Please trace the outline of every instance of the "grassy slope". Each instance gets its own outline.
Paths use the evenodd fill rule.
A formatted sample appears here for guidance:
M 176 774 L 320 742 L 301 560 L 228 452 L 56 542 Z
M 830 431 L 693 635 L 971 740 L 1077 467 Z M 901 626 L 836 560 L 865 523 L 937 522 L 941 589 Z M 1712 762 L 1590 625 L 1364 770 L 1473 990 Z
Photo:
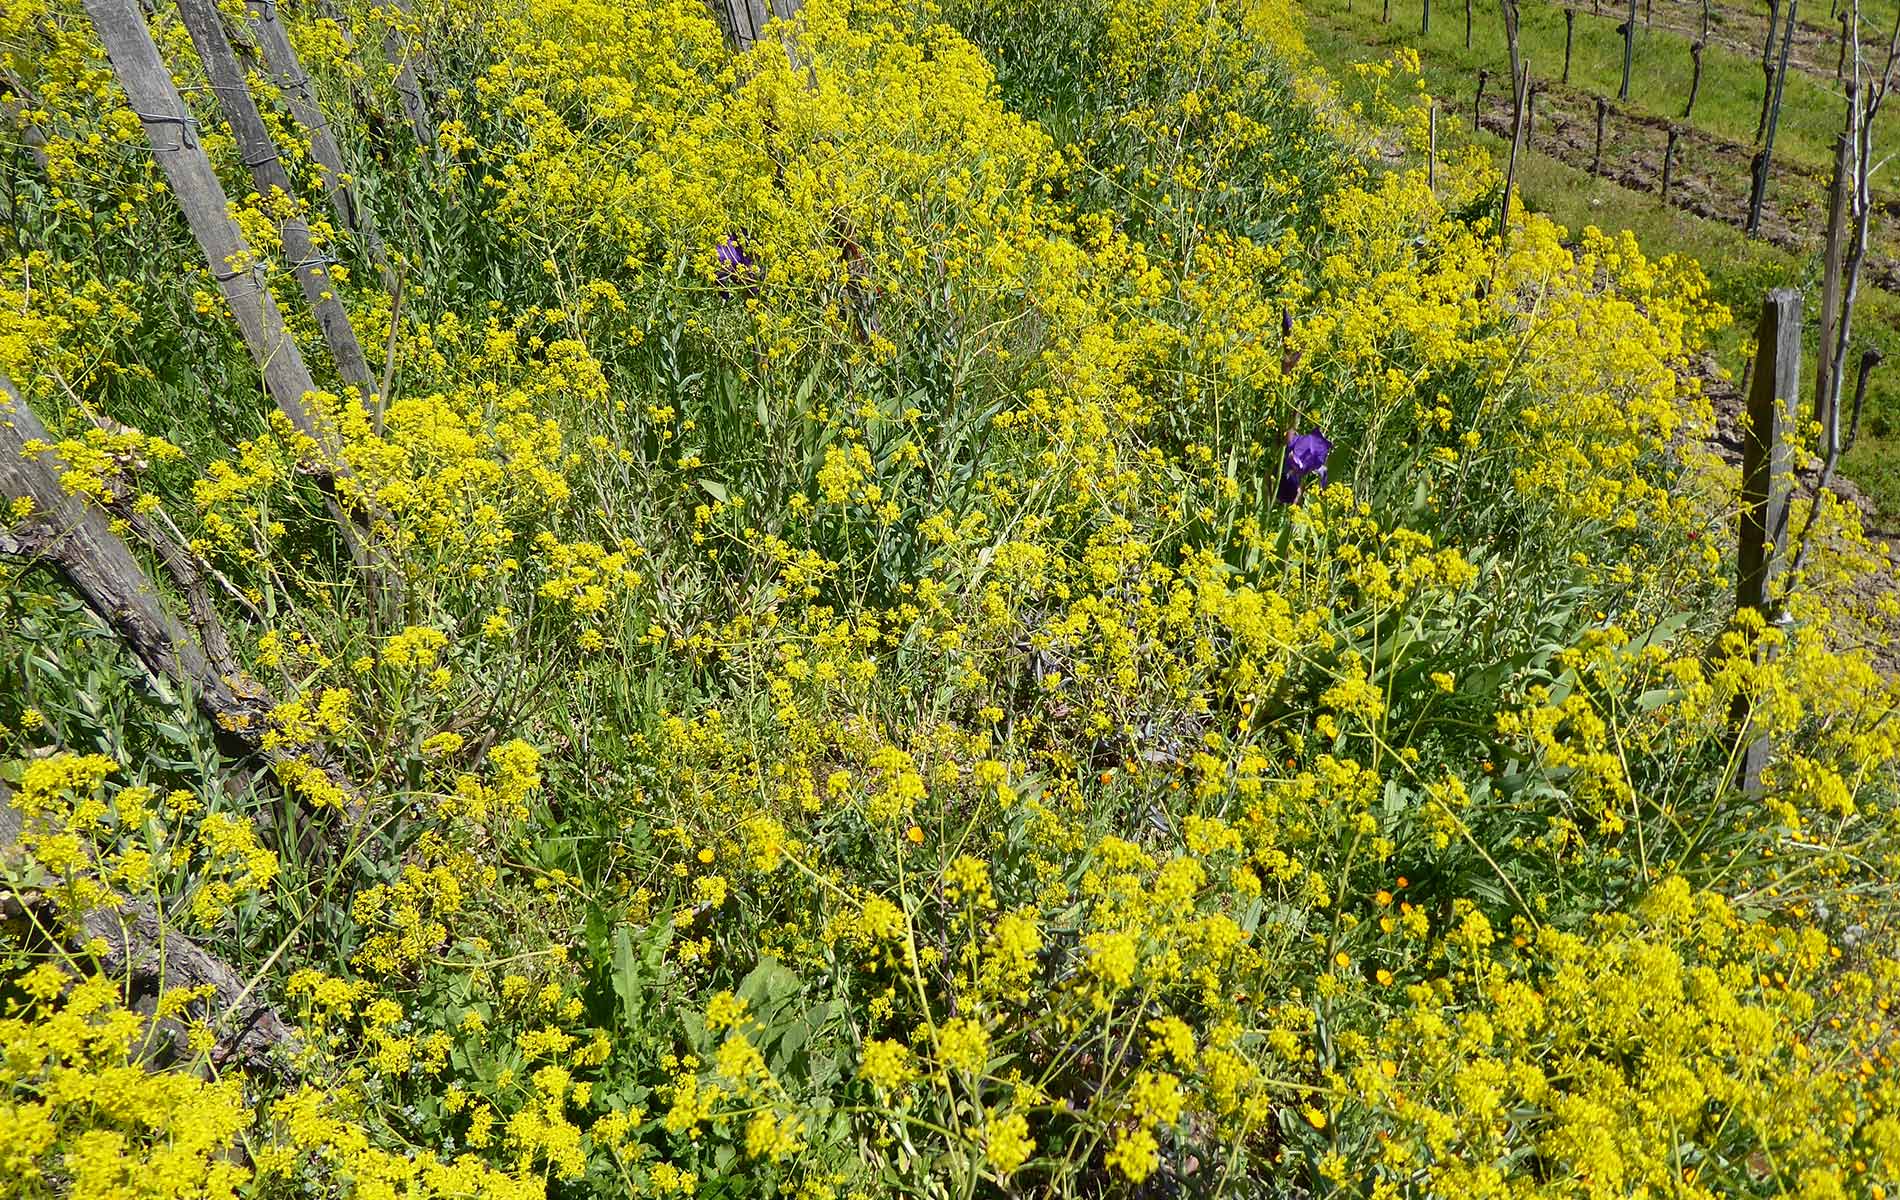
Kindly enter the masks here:
M 1633 230 L 1649 252 L 1686 254 L 1703 264 L 1718 298 L 1736 313 L 1736 322 L 1719 335 L 1713 350 L 1721 364 L 1740 375 L 1760 298 L 1770 287 L 1812 285 L 1819 275 L 1816 256 L 1791 253 L 1745 237 L 1736 229 L 1663 204 L 1654 194 L 1634 192 L 1535 153 L 1519 165 L 1525 202 L 1574 229 L 1586 224 Z M 1474 23 L 1472 51 L 1463 50 L 1463 11 L 1439 4 L 1430 37 L 1419 39 L 1415 11 L 1382 26 L 1369 0 L 1333 0 L 1308 0 L 1308 45 L 1351 94 L 1353 75 L 1343 67 L 1408 44 L 1419 48 L 1426 82 L 1434 94 L 1463 97 L 1470 89 L 1466 78 L 1482 64 L 1498 73 L 1506 55 L 1501 30 Z M 1844 469 L 1889 514 L 1900 512 L 1900 370 L 1900 298 L 1868 287 L 1855 317 L 1860 342 L 1882 345 L 1891 363 L 1872 376 L 1861 440 Z M 1711 51 L 1695 124 L 1742 140 L 1752 136 L 1760 85 L 1759 66 Z M 1816 104 L 1820 84 L 1791 77 L 1778 151 L 1803 160 L 1820 155 L 1838 105 Z M 1585 12 L 1578 17 L 1572 82 L 1614 96 L 1620 70 L 1620 41 Z M 1638 38 L 1631 101 L 1642 108 L 1644 97 L 1680 94 L 1688 86 L 1659 45 L 1668 35 L 1658 32 Z M 1560 9 L 1540 4 L 1527 7 L 1524 38 L 1527 57 L 1560 63 L 1563 31 Z M 1900 111 L 1890 111 L 1882 121 L 1888 144 L 1900 146 Z M 1504 140 L 1483 131 L 1475 139 L 1502 158 L 1507 149 Z M 1469 125 L 1450 120 L 1442 125 L 1448 139 L 1470 138 Z M 1812 377 L 1814 335 L 1811 328 L 1805 366 Z

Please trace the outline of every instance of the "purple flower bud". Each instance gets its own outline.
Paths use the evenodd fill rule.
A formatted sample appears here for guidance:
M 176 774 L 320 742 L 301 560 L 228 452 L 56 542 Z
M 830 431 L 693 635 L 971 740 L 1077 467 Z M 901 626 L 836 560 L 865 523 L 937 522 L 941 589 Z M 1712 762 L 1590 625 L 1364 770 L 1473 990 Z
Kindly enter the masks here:
M 723 294 L 729 297 L 733 287 L 749 288 L 757 285 L 761 275 L 755 259 L 746 251 L 741 236 L 729 235 L 721 239 L 716 249 L 716 276 Z
M 1276 499 L 1278 503 L 1291 504 L 1299 499 L 1307 477 L 1317 473 L 1321 484 L 1326 482 L 1326 462 L 1333 444 L 1322 434 L 1316 430 L 1308 434 L 1289 433 Z

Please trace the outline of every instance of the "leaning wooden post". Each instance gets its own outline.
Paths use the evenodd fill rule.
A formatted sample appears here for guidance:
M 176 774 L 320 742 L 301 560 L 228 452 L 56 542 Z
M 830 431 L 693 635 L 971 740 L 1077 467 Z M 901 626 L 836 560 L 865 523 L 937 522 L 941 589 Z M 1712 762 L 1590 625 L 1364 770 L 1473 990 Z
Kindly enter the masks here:
M 383 40 L 384 55 L 396 68 L 395 87 L 407 122 L 420 146 L 427 148 L 435 144 L 435 134 L 417 68 L 421 55 L 406 27 L 413 19 L 406 0 L 387 0 L 387 6 L 396 15 L 389 21 Z
M 1787 0 L 1787 26 L 1782 39 L 1779 68 L 1774 73 L 1763 144 L 1755 157 L 1749 210 L 1744 233 L 1752 237 L 1758 234 L 1769 176 L 1789 57 L 1789 49 L 1794 35 L 1798 0 Z
M 1738 550 L 1738 609 L 1752 609 L 1771 624 L 1778 614 L 1773 588 L 1783 565 L 1790 486 L 1789 452 L 1783 435 L 1785 426 L 1794 419 L 1792 403 L 1798 392 L 1800 379 L 1801 303 L 1798 291 L 1778 288 L 1766 297 L 1757 331 L 1758 351 L 1746 409 L 1747 427 L 1743 432 L 1742 490 Z M 1749 729 L 1741 763 L 1741 780 L 1745 794 L 1758 795 L 1770 747 L 1767 736 L 1757 736 Z M 1750 716 L 1746 699 L 1737 698 L 1737 723 L 1748 729 Z
M 1595 137 L 1593 157 L 1590 170 L 1593 175 L 1600 174 L 1606 120 L 1608 109 L 1607 101 L 1599 95 L 1595 100 Z
M 1501 5 L 1506 38 L 1511 81 L 1514 93 L 1521 73 L 1518 0 L 1501 0 Z
M 1624 42 L 1621 78 L 1619 92 L 1619 101 L 1628 102 L 1633 66 L 1633 48 L 1635 37 L 1637 9 L 1636 0 L 1629 0 L 1628 13 L 1621 30 Z
M 1853 144 L 1851 136 L 1845 131 L 1837 136 L 1835 171 L 1831 189 L 1823 261 L 1823 287 L 1819 320 L 1819 355 L 1817 361 L 1813 416 L 1824 429 L 1828 428 L 1837 393 L 1830 385 L 1841 297 L 1845 247 L 1849 181 L 1853 168 Z M 1856 103 L 1850 93 L 1849 105 Z
M 0 554 L 46 564 L 58 571 L 87 605 L 131 649 L 151 677 L 191 691 L 201 710 L 227 728 L 241 729 L 265 710 L 254 703 L 228 656 L 208 654 L 203 643 L 167 610 L 151 577 L 113 527 L 112 516 L 83 498 L 67 492 L 59 480 L 67 465 L 51 450 L 29 451 L 53 440 L 6 376 L 0 374 L 0 501 L 29 501 L 27 517 L 0 528 Z
M 389 284 L 387 260 L 371 213 L 356 195 L 349 170 L 328 121 L 315 96 L 311 82 L 278 17 L 276 0 L 245 0 L 250 29 L 276 86 L 284 95 L 292 115 L 311 143 L 311 154 L 321 171 L 323 191 L 342 227 L 361 239 L 372 260 L 385 275 L 385 284 Z
M 1508 235 L 1510 208 L 1517 163 L 1524 136 L 1530 76 L 1527 62 L 1521 68 L 1514 86 L 1514 111 L 1513 132 L 1500 211 L 1499 235 L 1500 243 L 1499 252 L 1502 259 Z
M 1569 85 L 1571 67 L 1575 12 L 1574 8 L 1566 6 L 1564 10 L 1565 28 L 1564 58 L 1561 82 L 1565 85 Z
M 1680 130 L 1673 126 L 1668 130 L 1666 147 L 1661 176 L 1661 198 L 1666 205 L 1669 201 L 1672 183 L 1674 166 Z
M 1490 71 L 1486 69 L 1479 69 L 1476 91 L 1474 98 L 1473 119 L 1472 129 L 1474 134 L 1479 131 L 1483 95 L 1490 76 Z
M 212 90 L 237 141 L 241 159 L 249 169 L 255 187 L 269 206 L 275 193 L 281 193 L 283 203 L 298 207 L 295 189 L 251 95 L 214 0 L 177 0 L 179 11 L 205 69 Z M 337 285 L 328 268 L 335 260 L 317 251 L 304 218 L 294 210 L 279 223 L 285 253 L 343 381 L 357 388 L 366 403 L 374 389 L 369 366 L 337 293 Z
M 1690 120 L 1698 96 L 1703 74 L 1703 54 L 1705 43 L 1700 40 L 1691 43 L 1690 50 L 1693 61 L 1693 71 L 1691 87 L 1683 115 L 1684 120 Z
M 304 398 L 316 389 L 304 360 L 261 276 L 262 266 L 229 213 L 229 202 L 199 139 L 196 123 L 156 50 L 138 0 L 85 0 L 85 7 L 107 51 L 119 81 L 216 280 L 273 400 L 295 426 L 327 451 L 335 446 L 334 436 L 319 427 Z

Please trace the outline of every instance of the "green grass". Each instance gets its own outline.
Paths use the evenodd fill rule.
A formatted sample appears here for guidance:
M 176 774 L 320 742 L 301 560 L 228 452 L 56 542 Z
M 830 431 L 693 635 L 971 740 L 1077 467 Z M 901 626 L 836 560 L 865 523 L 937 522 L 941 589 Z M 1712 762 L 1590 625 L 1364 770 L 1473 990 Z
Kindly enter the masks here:
M 1718 335 L 1711 349 L 1719 362 L 1740 377 L 1762 296 L 1772 287 L 1799 286 L 1812 298 L 1804 369 L 1811 382 L 1817 337 L 1812 321 L 1819 276 L 1818 255 L 1792 253 L 1747 237 L 1732 226 L 1701 218 L 1664 204 L 1654 194 L 1634 192 L 1538 153 L 1519 161 L 1524 202 L 1574 230 L 1590 223 L 1605 229 L 1630 229 L 1650 254 L 1679 254 L 1696 259 L 1708 274 L 1715 297 L 1735 314 L 1734 323 Z M 1856 366 L 1861 346 L 1880 345 L 1890 362 L 1871 376 L 1860 441 L 1842 468 L 1886 514 L 1900 514 L 1900 297 L 1864 285 L 1855 318 L 1856 344 L 1849 367 Z M 1345 16 L 1345 0 L 1312 0 L 1306 40 L 1320 62 L 1332 70 L 1350 99 L 1357 85 L 1346 65 L 1383 55 L 1395 46 L 1417 44 L 1416 11 L 1382 26 L 1368 0 L 1355 0 L 1351 25 L 1333 24 Z M 1424 75 L 1434 93 L 1477 61 L 1487 42 L 1475 24 L 1472 52 L 1462 50 L 1462 11 L 1442 5 L 1435 8 L 1433 34 L 1420 47 Z M 1735 95 L 1732 75 L 1726 104 L 1716 104 L 1715 75 L 1705 76 L 1696 124 L 1707 114 L 1740 112 L 1759 102 L 1759 69 L 1752 94 Z M 1472 139 L 1468 124 L 1450 120 L 1440 124 L 1448 144 Z M 1579 19 L 1573 83 L 1583 81 L 1585 13 Z M 1474 138 L 1502 161 L 1507 148 L 1504 140 L 1484 131 Z M 1535 46 L 1528 33 L 1547 13 L 1545 5 L 1526 13 L 1526 45 Z M 1900 130 L 1884 119 L 1889 144 L 1900 148 Z M 1556 15 L 1557 61 L 1561 61 L 1562 19 Z M 1500 59 L 1504 54 L 1501 31 L 1490 42 Z M 1644 38 L 1638 37 L 1639 82 Z M 1643 89 L 1633 83 L 1633 99 Z
M 1425 60 L 1426 78 L 1435 94 L 1468 100 L 1472 85 L 1463 77 L 1485 67 L 1500 81 L 1507 71 L 1508 49 L 1495 4 L 1474 7 L 1471 48 L 1465 49 L 1463 7 L 1436 0 L 1431 34 L 1419 37 L 1419 0 L 1399 0 L 1389 24 L 1381 24 L 1379 0 L 1310 0 L 1308 11 L 1334 24 L 1349 24 L 1364 44 L 1377 47 L 1416 46 Z M 1776 160 L 1822 171 L 1832 170 L 1834 138 L 1841 129 L 1844 106 L 1841 88 L 1833 80 L 1790 70 L 1777 133 Z M 1695 128 L 1752 146 L 1762 101 L 1763 77 L 1758 59 L 1713 45 L 1704 52 L 1704 76 L 1692 123 Z M 1640 21 L 1634 49 L 1628 108 L 1660 119 L 1679 120 L 1686 100 L 1693 70 L 1688 38 L 1657 27 L 1644 29 Z M 1576 18 L 1570 84 L 1582 90 L 1614 99 L 1621 80 L 1622 38 L 1615 32 L 1622 13 L 1606 3 L 1601 16 L 1581 7 Z M 1563 6 L 1528 2 L 1521 7 L 1520 47 L 1536 78 L 1554 81 L 1562 71 L 1564 35 Z M 1883 144 L 1900 146 L 1900 109 L 1889 106 L 1876 126 Z

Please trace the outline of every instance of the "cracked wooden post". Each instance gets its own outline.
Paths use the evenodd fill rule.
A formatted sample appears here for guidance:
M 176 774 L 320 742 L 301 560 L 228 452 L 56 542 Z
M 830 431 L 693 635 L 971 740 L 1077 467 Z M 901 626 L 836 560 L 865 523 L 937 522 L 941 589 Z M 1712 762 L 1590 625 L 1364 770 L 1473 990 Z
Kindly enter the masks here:
M 384 274 L 386 287 L 390 282 L 388 262 L 371 213 L 355 192 L 353 178 L 323 110 L 317 100 L 309 78 L 278 17 L 276 0 L 245 0 L 250 29 L 274 83 L 284 95 L 292 115 L 311 143 L 311 154 L 321 171 L 323 191 L 342 227 L 361 239 L 373 262 Z
M 199 140 L 196 122 L 159 57 L 138 0 L 85 0 L 85 7 L 107 51 L 115 73 L 145 131 L 153 153 L 203 253 L 274 402 L 296 427 L 328 450 L 336 440 L 319 427 L 304 398 L 316 389 L 305 361 L 261 275 L 262 265 L 230 215 L 228 198 Z
M 28 443 L 50 444 L 54 440 L 4 374 L 0 376 L 0 498 L 31 504 L 27 517 L 0 531 L 0 553 L 51 566 L 134 654 L 149 676 L 190 693 L 198 708 L 223 727 L 240 731 L 265 710 L 234 684 L 235 671 L 221 628 L 213 624 L 202 639 L 187 629 L 163 604 L 157 587 L 123 539 L 113 531 L 111 517 L 84 498 L 67 493 L 59 480 L 67 465 L 52 451 L 28 455 Z M 197 617 L 215 622 L 215 614 L 197 613 Z
M 291 208 L 278 225 L 284 252 L 344 383 L 356 387 L 366 403 L 375 389 L 367 361 L 340 300 L 328 266 L 335 260 L 316 249 L 293 185 L 260 114 L 222 22 L 215 0 L 177 0 L 179 12 L 202 62 L 212 90 L 237 141 L 241 159 L 249 169 L 255 188 L 268 201 L 277 192 Z
M 1794 420 L 1793 404 L 1799 392 L 1802 317 L 1800 292 L 1792 289 L 1775 289 L 1765 298 L 1757 331 L 1758 349 L 1746 406 L 1738 545 L 1738 610 L 1750 609 L 1772 624 L 1778 612 L 1773 588 L 1783 566 L 1791 479 L 1790 457 L 1783 430 Z M 1738 697 L 1734 716 L 1745 740 L 1740 773 L 1744 793 L 1757 796 L 1770 748 L 1768 737 L 1754 735 L 1746 700 Z
M 1668 130 L 1665 154 L 1662 167 L 1661 184 L 1661 198 L 1664 203 L 1668 203 L 1672 185 L 1674 166 L 1680 132 L 1678 128 L 1673 126 Z

